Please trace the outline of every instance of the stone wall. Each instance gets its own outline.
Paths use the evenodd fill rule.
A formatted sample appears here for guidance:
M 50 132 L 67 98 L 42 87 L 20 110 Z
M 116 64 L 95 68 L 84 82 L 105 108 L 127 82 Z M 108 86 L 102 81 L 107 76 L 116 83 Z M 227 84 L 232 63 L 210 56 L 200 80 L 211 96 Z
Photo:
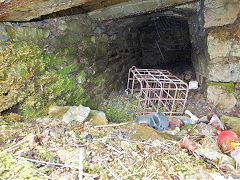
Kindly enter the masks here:
M 12 74 L 10 75 L 13 81 L 19 82 L 19 88 L 16 88 L 14 84 L 9 84 L 9 88 L 1 90 L 0 112 L 4 112 L 9 109 L 13 109 L 21 114 L 27 119 L 46 114 L 49 106 L 54 105 L 77 105 L 82 104 L 87 105 L 93 108 L 97 108 L 98 104 L 115 89 L 122 87 L 127 75 L 126 73 L 131 65 L 135 64 L 137 52 L 135 43 L 136 39 L 135 35 L 130 33 L 129 29 L 111 24 L 95 22 L 86 15 L 77 15 L 69 17 L 50 18 L 37 21 L 22 23 L 1 23 L 0 28 L 0 38 L 2 47 L 1 54 L 5 54 L 14 58 L 20 52 L 24 54 L 24 50 L 28 50 L 27 57 L 20 56 L 13 66 L 10 67 Z M 30 78 L 27 76 L 19 74 L 25 67 L 20 67 L 20 71 L 14 72 L 14 66 L 20 66 L 26 61 L 31 61 L 33 54 L 28 51 L 32 48 L 32 44 L 34 48 L 41 47 L 37 52 L 36 57 L 41 56 L 38 63 L 42 63 L 42 70 L 32 71 L 26 70 L 26 74 L 31 74 Z M 23 93 L 22 83 L 29 83 L 26 81 L 31 81 L 32 85 L 28 93 Z M 12 52 L 5 51 L 11 47 L 17 52 L 13 54 L 6 54 Z M 18 48 L 19 43 L 23 43 L 25 48 Z M 5 79 L 0 82 L 4 83 L 8 80 Z M 24 82 L 19 80 L 24 78 Z M 35 63 L 33 67 L 37 67 Z M 12 101 L 13 97 L 16 101 Z M 1 74 L 3 73 L 1 67 Z
M 207 73 L 208 84 L 207 93 L 207 97 L 210 103 L 211 103 L 215 106 L 219 106 L 225 109 L 229 110 L 235 106 L 240 107 L 239 101 L 240 99 L 240 92 L 238 86 L 240 79 L 240 1 L 234 0 L 222 0 L 216 1 L 204 0 L 204 26 L 207 32 L 207 50 L 208 54 Z

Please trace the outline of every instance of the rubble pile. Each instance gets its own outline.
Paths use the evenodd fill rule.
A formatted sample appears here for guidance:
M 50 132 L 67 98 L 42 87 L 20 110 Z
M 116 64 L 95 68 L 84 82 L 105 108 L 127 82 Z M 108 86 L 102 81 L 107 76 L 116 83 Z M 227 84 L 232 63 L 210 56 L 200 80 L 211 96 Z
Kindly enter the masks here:
M 59 106 L 51 107 L 49 111 L 48 116 L 41 118 L 30 124 L 22 123 L 17 122 L 11 125 L 1 125 L 0 133 L 6 135 L 5 139 L 1 139 L 0 167 L 0 176 L 5 179 L 17 178 L 22 179 L 35 177 L 39 179 L 76 179 L 81 176 L 85 179 L 190 179 L 216 179 L 220 177 L 231 178 L 240 178 L 239 171 L 235 168 L 236 162 L 239 163 L 239 144 L 238 136 L 231 131 L 225 131 L 225 127 L 216 114 L 211 114 L 198 119 L 194 124 L 190 117 L 184 116 L 167 117 L 160 113 L 152 119 L 150 124 L 146 118 L 151 116 L 146 116 L 137 122 L 127 122 L 115 124 L 109 124 L 104 112 L 92 110 L 90 108 L 79 105 L 71 107 L 67 106 L 63 107 Z M 230 137 L 232 141 L 229 140 L 229 134 L 224 134 L 224 132 L 232 132 Z M 157 121 L 164 118 L 164 123 L 162 124 Z M 234 142 L 236 146 L 229 146 L 230 141 L 230 145 Z M 164 125 L 164 127 L 158 128 L 158 125 Z M 156 126 L 153 128 L 149 126 Z

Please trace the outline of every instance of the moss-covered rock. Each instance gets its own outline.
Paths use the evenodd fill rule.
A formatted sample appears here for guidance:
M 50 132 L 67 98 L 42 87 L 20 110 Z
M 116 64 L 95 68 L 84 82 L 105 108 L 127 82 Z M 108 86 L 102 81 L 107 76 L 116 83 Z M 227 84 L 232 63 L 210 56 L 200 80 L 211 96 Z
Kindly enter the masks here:
M 50 34 L 50 30 L 46 29 L 35 28 L 29 27 L 20 27 L 6 26 L 6 30 L 8 33 L 11 39 L 15 41 L 24 41 L 28 40 L 33 41 L 37 41 L 39 40 L 48 38 Z
M 101 125 L 105 125 L 108 124 L 108 121 L 104 112 L 101 111 L 91 110 L 89 117 L 89 119 L 93 120 L 91 121 L 93 126 Z
M 158 139 L 161 140 L 165 139 L 174 140 L 180 140 L 180 138 L 176 136 L 160 131 L 154 129 L 154 128 L 142 126 L 134 122 L 133 122 L 128 126 L 132 126 L 134 128 L 135 132 L 132 136 L 135 138 L 138 138 L 140 140 L 154 140 Z
M 17 104 L 22 102 L 25 98 L 29 96 L 34 92 L 36 87 L 34 82 L 36 74 L 40 74 L 44 69 L 45 67 L 42 60 L 41 51 L 37 46 L 33 45 L 29 45 L 21 42 L 21 43 L 10 44 L 6 46 L 3 46 L 0 50 L 0 112 L 1 112 L 10 108 Z
M 12 43 L 0 49 L 0 92 L 0 112 L 7 110 L 18 104 L 18 112 L 22 115 L 24 120 L 30 120 L 33 118 L 40 116 L 47 115 L 49 107 L 52 105 L 77 105 L 84 104 L 87 100 L 84 94 L 83 80 L 85 79 L 85 71 L 75 62 L 75 58 L 77 55 L 77 50 L 71 47 L 57 51 L 56 53 L 48 54 L 43 54 L 39 47 L 25 42 L 19 43 Z
M 239 135 L 240 135 L 240 118 L 236 117 L 227 116 L 223 115 L 222 117 L 221 115 L 221 121 L 230 129 Z

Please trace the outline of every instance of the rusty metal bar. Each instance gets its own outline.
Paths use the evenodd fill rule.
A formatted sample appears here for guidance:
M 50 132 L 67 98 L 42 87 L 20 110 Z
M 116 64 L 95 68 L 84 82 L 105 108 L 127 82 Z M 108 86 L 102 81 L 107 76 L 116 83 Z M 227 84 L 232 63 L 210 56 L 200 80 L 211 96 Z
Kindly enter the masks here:
M 187 84 L 166 70 L 152 69 L 139 69 L 134 66 L 129 69 L 127 88 L 126 91 L 132 94 L 139 93 L 137 97 L 138 101 L 138 115 L 159 112 L 157 111 L 162 111 L 166 115 L 181 115 L 184 111 L 189 89 Z

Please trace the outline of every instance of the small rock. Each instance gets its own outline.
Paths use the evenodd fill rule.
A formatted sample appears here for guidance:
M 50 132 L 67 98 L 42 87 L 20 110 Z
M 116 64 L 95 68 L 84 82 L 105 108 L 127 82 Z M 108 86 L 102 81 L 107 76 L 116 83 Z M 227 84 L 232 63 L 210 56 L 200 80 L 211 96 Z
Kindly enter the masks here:
M 90 108 L 89 107 L 85 107 L 81 105 L 77 106 L 79 107 L 75 106 L 71 107 L 70 108 L 63 116 L 63 122 L 69 125 L 71 126 L 69 127 L 72 127 L 74 123 L 79 124 L 85 120 L 88 116 L 90 112 Z
M 92 123 L 93 126 L 101 125 L 105 125 L 108 124 L 108 121 L 104 112 L 103 111 L 91 110 L 91 114 L 89 115 L 91 115 Z
M 240 90 L 240 82 L 237 82 L 235 85 L 235 89 L 236 89 Z
M 175 117 L 170 117 L 168 118 L 169 122 L 169 127 L 173 130 L 177 127 L 182 127 L 184 124 L 185 123 L 181 120 Z
M 225 88 L 220 86 L 214 85 L 210 85 L 212 86 L 208 86 L 207 91 L 207 99 L 209 103 L 214 105 L 218 107 L 227 110 L 225 111 L 230 111 L 236 105 L 237 101 L 233 94 L 234 93 L 229 93 L 228 89 Z
M 66 164 L 70 164 L 75 165 L 73 164 L 78 164 L 79 156 L 79 150 L 77 149 L 70 148 L 68 149 L 61 149 L 56 152 L 58 156 L 61 160 L 63 162 Z
M 204 157 L 217 163 L 228 164 L 234 166 L 234 160 L 230 157 L 224 154 L 214 150 L 210 148 L 203 148 L 199 145 L 198 149 L 196 151 L 198 154 Z
M 56 118 L 62 118 L 65 113 L 70 109 L 70 106 L 52 106 L 49 108 L 49 112 L 48 113 L 51 117 Z
M 209 123 L 210 121 L 208 117 L 209 116 L 204 116 L 200 118 L 197 123 Z
M 212 137 L 204 137 L 200 142 L 202 146 L 202 148 L 206 149 L 210 149 L 215 151 L 221 153 L 221 151 L 218 145 L 217 139 Z
M 92 141 L 93 138 L 91 134 L 89 134 L 85 136 L 85 139 L 88 141 Z
M 225 116 L 221 116 L 221 120 L 225 125 L 226 126 L 236 133 L 236 134 L 240 135 L 240 125 L 239 121 L 240 123 L 240 118 L 238 117 Z
M 217 132 L 217 129 L 214 127 L 210 125 L 204 123 L 200 123 L 200 125 L 199 123 L 193 131 L 192 134 L 198 136 L 204 135 L 205 136 L 209 137 L 216 136 Z
M 211 119 L 209 124 L 216 128 L 217 130 L 221 131 L 225 130 L 225 126 L 224 125 L 221 121 L 216 114 L 214 114 Z
M 99 156 L 96 156 L 92 157 L 91 161 L 92 163 L 96 163 L 102 160 L 103 159 Z

